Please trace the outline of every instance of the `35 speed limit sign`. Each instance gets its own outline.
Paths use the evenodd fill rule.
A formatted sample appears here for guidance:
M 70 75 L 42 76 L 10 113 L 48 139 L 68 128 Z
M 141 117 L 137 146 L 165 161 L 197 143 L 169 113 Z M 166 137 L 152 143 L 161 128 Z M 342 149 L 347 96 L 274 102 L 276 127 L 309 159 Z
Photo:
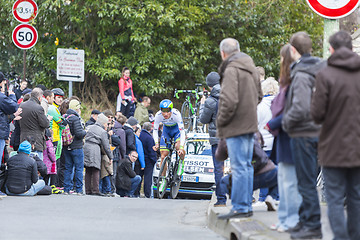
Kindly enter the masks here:
M 18 48 L 23 49 L 29 49 L 33 47 L 36 43 L 38 39 L 38 34 L 36 29 L 32 26 L 28 24 L 21 24 L 17 26 L 16 26 L 12 34 L 12 39 L 14 43 Z

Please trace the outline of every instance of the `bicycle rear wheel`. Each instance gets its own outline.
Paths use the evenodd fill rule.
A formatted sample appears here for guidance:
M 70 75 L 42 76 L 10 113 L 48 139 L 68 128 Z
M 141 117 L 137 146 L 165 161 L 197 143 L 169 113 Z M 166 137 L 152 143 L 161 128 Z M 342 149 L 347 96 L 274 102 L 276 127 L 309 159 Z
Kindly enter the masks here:
M 184 125 L 184 128 L 186 132 L 189 132 L 192 126 L 192 115 L 190 107 L 188 101 L 185 101 L 182 106 L 181 111 L 181 113 Z
M 177 197 L 181 183 L 181 176 L 178 175 L 177 172 L 179 165 L 179 161 L 182 161 L 179 159 L 174 163 L 175 165 L 173 169 L 173 180 L 171 184 L 170 191 L 170 196 L 173 200 L 174 199 Z
M 164 196 L 166 192 L 167 187 L 169 183 L 168 182 L 169 168 L 167 168 L 165 175 L 166 176 L 162 176 L 162 174 L 168 161 L 169 161 L 169 156 L 165 157 L 160 167 L 160 170 L 157 183 L 156 185 L 157 189 L 157 195 L 159 199 L 162 199 Z M 166 181 L 164 189 L 161 189 L 162 186 L 161 186 L 164 181 Z

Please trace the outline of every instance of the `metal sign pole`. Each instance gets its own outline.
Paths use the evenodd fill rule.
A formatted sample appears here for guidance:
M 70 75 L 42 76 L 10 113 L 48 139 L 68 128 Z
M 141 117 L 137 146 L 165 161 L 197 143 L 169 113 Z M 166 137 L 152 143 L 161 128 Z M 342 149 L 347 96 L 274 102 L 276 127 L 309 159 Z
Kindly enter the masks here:
M 71 81 L 69 81 L 69 98 L 73 97 L 72 96 L 73 90 L 73 82 Z
M 26 79 L 26 50 L 23 50 L 23 81 L 27 80 Z
M 333 20 L 324 18 L 324 30 L 323 49 L 323 58 L 326 59 L 330 56 L 329 45 L 330 47 L 329 41 L 329 37 L 336 32 L 339 31 L 339 20 L 337 19 Z

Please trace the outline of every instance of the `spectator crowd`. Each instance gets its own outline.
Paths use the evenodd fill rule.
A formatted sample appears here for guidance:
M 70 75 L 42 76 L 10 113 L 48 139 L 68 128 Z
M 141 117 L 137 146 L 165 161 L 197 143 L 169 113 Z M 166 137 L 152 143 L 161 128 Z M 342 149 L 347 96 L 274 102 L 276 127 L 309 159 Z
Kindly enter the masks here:
M 1 88 L 0 99 L 0 157 L 2 164 L 2 174 L 0 188 L 0 195 L 24 195 L 28 196 L 53 194 L 80 195 L 115 196 L 115 192 L 123 197 L 140 197 L 141 184 L 144 179 L 144 193 L 146 197 L 151 198 L 152 174 L 154 165 L 157 159 L 157 153 L 153 150 L 152 125 L 149 121 L 148 108 L 151 102 L 150 98 L 145 96 L 142 101 L 132 114 L 137 116 L 138 120 L 130 114 L 128 118 L 119 111 L 115 114 L 110 110 L 99 111 L 95 109 L 91 112 L 90 119 L 85 123 L 81 117 L 81 101 L 76 95 L 66 99 L 63 89 L 58 88 L 48 90 L 44 85 L 39 85 L 32 89 L 27 88 L 27 81 L 22 81 L 14 93 L 8 86 L 8 82 L 3 73 L 0 73 Z
M 317 185 L 318 175 L 323 179 L 330 225 L 336 239 L 360 239 L 360 152 L 357 145 L 360 134 L 358 125 L 360 116 L 360 57 L 352 51 L 352 39 L 348 33 L 339 31 L 329 38 L 331 56 L 325 61 L 311 55 L 312 43 L 310 36 L 304 32 L 295 33 L 280 51 L 280 74 L 278 82 L 273 78 L 266 78 L 264 69 L 255 65 L 251 57 L 240 51 L 240 42 L 231 38 L 224 39 L 220 44 L 222 61 L 218 72 L 212 72 L 205 78 L 211 94 L 202 98 L 199 113 L 199 121 L 208 125 L 213 159 L 217 201 L 215 207 L 226 206 L 227 196 L 231 197 L 232 209 L 227 214 L 218 215 L 218 219 L 245 218 L 253 216 L 253 190 L 260 189 L 259 202 L 264 202 L 270 210 L 278 210 L 278 222 L 269 228 L 281 232 L 290 232 L 292 239 L 307 239 L 322 238 L 321 215 Z M 158 158 L 152 133 L 153 126 L 149 117 L 150 98 L 145 96 L 135 109 L 136 101 L 133 91 L 129 68 L 124 68 L 119 83 L 119 91 L 115 115 L 110 109 L 102 111 L 93 110 L 86 124 L 81 117 L 81 100 L 74 96 L 66 99 L 63 90 L 59 88 L 48 90 L 42 84 L 30 90 L 24 80 L 15 92 L 9 89 L 4 75 L 0 73 L 1 88 L 0 99 L 0 158 L 6 165 L 6 178 L 1 176 L 0 195 L 65 194 L 132 197 L 139 197 L 142 183 L 145 197 L 152 198 L 152 178 L 154 165 Z M 231 174 L 225 176 L 223 159 L 230 158 Z M 345 204 L 347 215 L 343 214 Z M 7 149 L 15 150 L 8 154 Z

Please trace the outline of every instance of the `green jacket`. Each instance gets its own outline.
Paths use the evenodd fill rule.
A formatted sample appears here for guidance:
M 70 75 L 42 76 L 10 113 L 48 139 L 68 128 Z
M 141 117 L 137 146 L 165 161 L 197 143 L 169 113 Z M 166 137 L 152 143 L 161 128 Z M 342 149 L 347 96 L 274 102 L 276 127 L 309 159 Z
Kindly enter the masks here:
M 142 104 L 138 104 L 135 111 L 134 116 L 139 122 L 140 125 L 142 126 L 145 122 L 149 122 L 149 116 L 148 109 Z

